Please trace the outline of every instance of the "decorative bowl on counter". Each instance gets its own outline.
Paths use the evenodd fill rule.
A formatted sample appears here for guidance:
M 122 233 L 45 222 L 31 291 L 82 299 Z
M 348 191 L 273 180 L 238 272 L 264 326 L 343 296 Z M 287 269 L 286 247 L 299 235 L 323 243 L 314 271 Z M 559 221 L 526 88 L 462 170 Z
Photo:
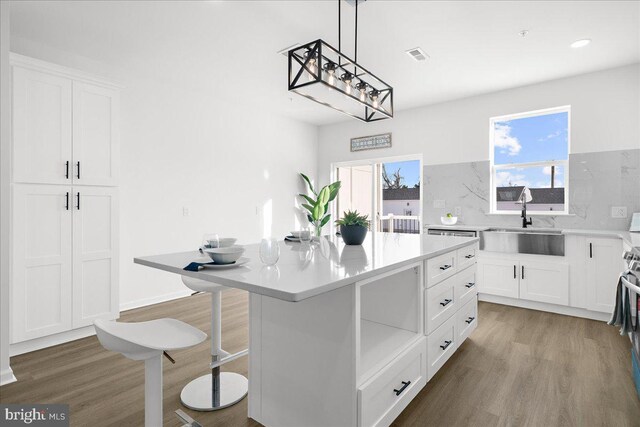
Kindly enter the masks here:
M 441 219 L 441 223 L 444 225 L 454 225 L 457 223 L 457 219 L 459 219 L 455 216 L 446 217 L 448 216 L 443 216 L 439 219 Z
M 236 262 L 246 250 L 242 247 L 238 246 L 232 246 L 230 247 L 225 247 L 204 249 L 204 253 L 208 255 L 215 263 L 220 264 L 230 264 Z

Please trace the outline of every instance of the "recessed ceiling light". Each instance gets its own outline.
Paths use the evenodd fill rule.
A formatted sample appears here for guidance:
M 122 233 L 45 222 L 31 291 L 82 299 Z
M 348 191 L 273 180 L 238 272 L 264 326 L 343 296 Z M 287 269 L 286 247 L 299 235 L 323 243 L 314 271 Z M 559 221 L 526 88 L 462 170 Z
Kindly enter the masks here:
M 590 44 L 591 43 L 591 39 L 581 39 L 573 42 L 570 46 L 572 48 L 579 48 L 584 47 Z
M 427 54 L 419 47 L 415 47 L 417 48 L 410 49 L 404 52 L 410 56 L 410 57 L 416 61 L 424 61 L 429 58 L 428 54 Z
M 529 32 L 529 30 L 522 30 L 518 33 L 522 38 L 523 36 L 523 38 L 527 36 Z

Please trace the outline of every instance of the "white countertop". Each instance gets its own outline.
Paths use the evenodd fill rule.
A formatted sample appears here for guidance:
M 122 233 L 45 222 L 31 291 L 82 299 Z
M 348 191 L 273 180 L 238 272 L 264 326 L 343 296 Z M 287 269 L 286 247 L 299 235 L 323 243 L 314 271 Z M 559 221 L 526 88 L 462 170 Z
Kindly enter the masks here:
M 309 245 L 280 241 L 280 258 L 275 267 L 268 267 L 262 264 L 259 257 L 259 245 L 245 245 L 246 251 L 243 256 L 251 260 L 247 263 L 238 267 L 223 270 L 203 269 L 197 272 L 184 271 L 183 268 L 193 261 L 205 262 L 209 259 L 194 251 L 134 258 L 135 263 L 182 275 L 186 275 L 230 287 L 242 289 L 254 293 L 294 302 L 309 298 L 400 267 L 457 249 L 478 241 L 478 238 L 388 233 L 370 233 L 362 246 L 345 246 L 340 237 L 329 237 L 322 242 Z
M 619 238 L 628 244 L 633 247 L 640 247 L 640 232 L 632 232 L 620 230 L 604 230 L 582 229 L 562 229 L 562 234 L 569 235 L 579 235 L 605 237 Z M 475 225 L 457 224 L 452 226 L 437 224 L 430 224 L 426 226 L 429 229 L 443 229 L 467 231 L 483 231 L 492 228 L 516 229 L 518 227 L 487 226 Z M 526 229 L 539 231 L 552 230 L 558 230 L 558 229 L 551 228 L 529 227 Z

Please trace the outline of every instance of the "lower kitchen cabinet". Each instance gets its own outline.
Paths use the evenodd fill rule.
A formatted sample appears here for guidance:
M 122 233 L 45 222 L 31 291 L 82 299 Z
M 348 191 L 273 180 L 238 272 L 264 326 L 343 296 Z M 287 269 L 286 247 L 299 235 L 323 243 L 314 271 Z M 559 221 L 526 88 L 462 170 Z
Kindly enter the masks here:
M 118 317 L 118 206 L 117 190 L 113 188 L 84 186 L 78 187 L 55 185 L 13 184 L 13 260 L 11 294 L 11 309 L 12 325 L 11 344 L 68 331 L 92 324 L 95 319 L 113 319 Z
M 518 281 L 519 275 L 518 271 L 519 263 L 511 259 L 489 258 L 481 256 L 478 261 L 478 292 L 514 298 L 518 298 L 519 294 L 519 285 Z
M 520 298 L 528 300 L 543 302 L 561 305 L 568 305 L 569 301 L 569 269 L 567 263 L 532 261 L 524 261 L 520 263 Z
M 612 313 L 614 308 L 616 291 L 616 284 L 622 268 L 621 256 L 622 252 L 622 242 L 620 239 L 587 237 L 585 240 L 585 245 L 583 253 L 587 275 L 586 280 L 587 309 L 594 311 Z

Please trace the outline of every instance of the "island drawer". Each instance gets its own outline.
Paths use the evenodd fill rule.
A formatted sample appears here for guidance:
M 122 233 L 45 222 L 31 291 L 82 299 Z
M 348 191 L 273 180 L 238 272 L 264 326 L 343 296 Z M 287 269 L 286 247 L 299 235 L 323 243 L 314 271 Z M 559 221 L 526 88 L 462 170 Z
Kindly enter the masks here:
M 457 316 L 452 316 L 427 337 L 428 369 L 428 379 L 429 381 L 444 364 L 456 350 L 457 346 L 456 328 Z
M 476 263 L 477 252 L 479 248 L 478 243 L 474 244 L 457 250 L 457 268 L 459 271 L 466 268 L 471 265 Z
M 426 280 L 426 286 L 431 287 L 456 273 L 457 256 L 456 251 L 452 251 L 427 260 L 426 265 L 427 265 Z
M 459 275 L 455 275 L 425 290 L 425 306 L 426 310 L 425 321 L 425 328 L 426 334 L 432 333 L 450 317 L 455 313 L 459 306 L 455 293 L 460 281 Z
M 359 427 L 380 426 L 388 426 L 402 411 L 426 384 L 427 366 L 426 338 L 424 336 L 393 360 L 375 376 L 369 380 L 358 389 L 358 423 Z
M 475 264 L 458 273 L 455 277 L 456 279 L 454 296 L 457 303 L 458 308 L 464 306 L 469 301 L 477 295 L 476 275 L 477 269 Z
M 457 330 L 458 346 L 476 329 L 478 323 L 477 316 L 477 297 L 474 296 L 474 298 L 461 308 L 456 315 L 457 319 Z

